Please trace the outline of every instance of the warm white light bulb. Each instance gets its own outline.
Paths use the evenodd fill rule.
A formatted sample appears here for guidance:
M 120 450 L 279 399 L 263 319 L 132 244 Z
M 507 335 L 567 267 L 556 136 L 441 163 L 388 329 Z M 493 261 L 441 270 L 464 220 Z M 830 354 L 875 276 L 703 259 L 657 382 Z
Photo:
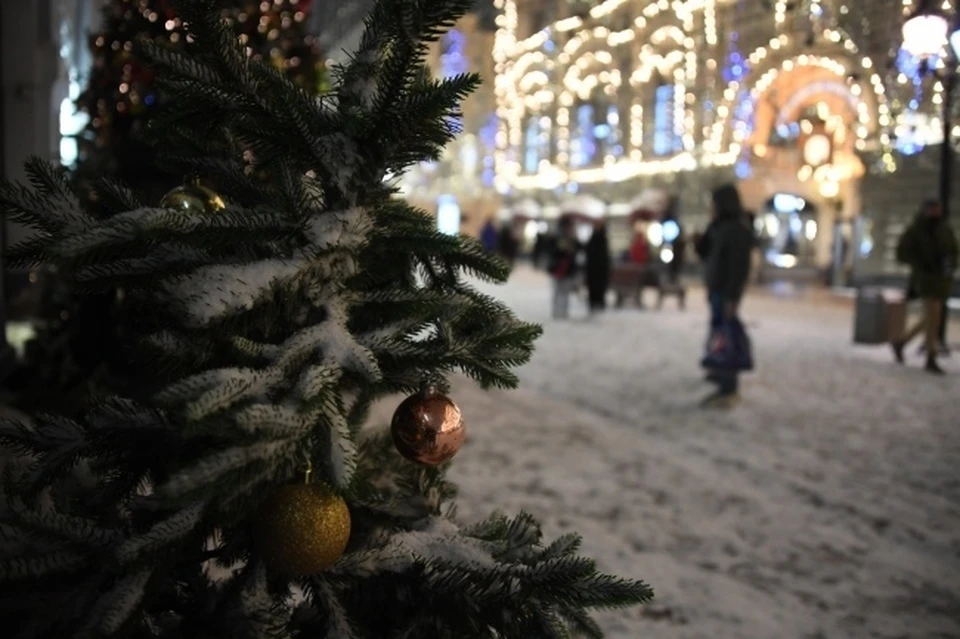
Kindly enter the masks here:
M 924 13 L 915 16 L 906 21 L 903 26 L 903 47 L 907 52 L 916 57 L 924 60 L 938 55 L 946 42 L 949 26 L 946 18 L 938 14 Z

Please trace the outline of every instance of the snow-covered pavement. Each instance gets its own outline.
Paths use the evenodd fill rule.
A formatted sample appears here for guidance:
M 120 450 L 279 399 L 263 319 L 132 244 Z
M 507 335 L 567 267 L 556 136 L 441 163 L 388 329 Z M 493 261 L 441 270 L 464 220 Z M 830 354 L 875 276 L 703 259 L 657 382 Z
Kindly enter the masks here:
M 955 374 L 940 380 L 921 373 L 915 360 L 908 369 L 894 366 L 887 349 L 851 345 L 852 318 L 849 302 L 792 300 L 760 295 L 747 300 L 743 314 L 752 331 L 760 370 L 743 380 L 744 402 L 730 413 L 703 412 L 696 404 L 708 390 L 696 365 L 704 339 L 705 311 L 700 292 L 693 290 L 684 313 L 669 300 L 664 311 L 614 311 L 595 321 L 551 322 L 548 317 L 548 283 L 540 275 L 521 268 L 508 286 L 491 290 L 526 319 L 546 324 L 535 359 L 521 371 L 521 391 L 484 394 L 465 382 L 456 384 L 454 395 L 468 421 L 468 443 L 454 461 L 451 476 L 461 486 L 460 517 L 470 522 L 496 509 L 529 511 L 542 520 L 549 538 L 572 529 L 584 534 L 584 552 L 597 558 L 603 570 L 650 581 L 656 590 L 656 602 L 645 608 L 601 614 L 610 639 L 783 639 L 960 638 L 960 358 L 944 362 Z M 384 402 L 376 418 L 385 422 L 396 402 Z

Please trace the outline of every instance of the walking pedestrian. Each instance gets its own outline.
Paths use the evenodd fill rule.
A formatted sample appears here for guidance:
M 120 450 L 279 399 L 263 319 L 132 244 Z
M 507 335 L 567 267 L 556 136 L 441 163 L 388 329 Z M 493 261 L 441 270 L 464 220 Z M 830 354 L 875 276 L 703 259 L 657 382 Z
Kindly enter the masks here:
M 500 254 L 508 264 L 512 267 L 516 259 L 518 251 L 518 241 L 514 232 L 511 222 L 504 222 L 501 227 L 498 240 L 498 247 Z
M 577 260 L 580 248 L 576 235 L 576 231 L 572 218 L 566 217 L 560 219 L 558 227 L 558 235 L 552 249 L 548 270 L 551 274 L 553 286 L 553 299 L 552 314 L 554 319 L 567 319 L 569 315 L 569 300 L 576 287 L 576 280 L 578 269 Z
M 953 231 L 943 218 L 939 201 L 929 200 L 923 203 L 920 212 L 901 237 L 897 247 L 897 259 L 911 268 L 910 285 L 923 304 L 923 314 L 920 320 L 909 330 L 892 342 L 892 348 L 897 362 L 904 363 L 904 348 L 909 341 L 921 333 L 925 335 L 926 360 L 925 371 L 941 376 L 944 372 L 937 362 L 940 324 L 946 301 L 950 294 L 958 258 L 958 244 Z
M 609 287 L 612 265 L 606 224 L 604 220 L 597 220 L 594 224 L 592 234 L 586 246 L 586 262 L 585 266 L 589 303 L 591 313 L 603 311 L 606 306 L 606 295 Z
M 482 228 L 480 234 L 480 241 L 486 251 L 492 253 L 497 252 L 499 235 L 492 219 L 488 219 Z
M 638 265 L 645 265 L 649 263 L 650 259 L 650 247 L 647 235 L 647 224 L 638 224 L 629 251 L 629 262 Z
M 706 285 L 710 307 L 710 329 L 712 336 L 722 329 L 726 323 L 739 323 L 739 308 L 750 274 L 753 233 L 747 226 L 746 218 L 736 186 L 732 184 L 725 184 L 712 191 L 713 220 L 707 230 L 697 243 L 697 250 L 704 260 Z M 739 401 L 739 371 L 735 368 L 712 370 L 711 380 L 717 385 L 717 391 L 709 396 L 703 403 L 705 408 L 730 408 Z

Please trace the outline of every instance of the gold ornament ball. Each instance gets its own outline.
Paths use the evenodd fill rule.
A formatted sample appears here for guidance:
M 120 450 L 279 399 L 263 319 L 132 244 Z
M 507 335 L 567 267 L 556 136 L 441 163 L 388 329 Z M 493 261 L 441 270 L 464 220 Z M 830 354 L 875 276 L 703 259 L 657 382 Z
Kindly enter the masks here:
M 161 208 L 170 208 L 199 214 L 204 213 L 215 213 L 225 208 L 225 204 L 221 196 L 211 189 L 202 185 L 195 180 L 184 185 L 174 188 L 161 199 L 160 204 Z
M 465 424 L 460 410 L 455 403 L 443 394 L 427 389 L 407 398 L 397 408 L 391 421 L 391 431 L 395 447 L 407 459 L 421 464 L 433 466 L 441 464 L 452 458 L 460 450 L 465 438 Z
M 308 484 L 293 484 L 282 486 L 261 505 L 256 512 L 253 530 L 255 542 L 260 554 L 267 565 L 274 570 L 287 576 L 298 576 L 314 574 L 335 563 L 344 553 L 350 536 L 351 522 L 349 510 L 344 499 L 332 491 L 330 487 L 321 483 Z

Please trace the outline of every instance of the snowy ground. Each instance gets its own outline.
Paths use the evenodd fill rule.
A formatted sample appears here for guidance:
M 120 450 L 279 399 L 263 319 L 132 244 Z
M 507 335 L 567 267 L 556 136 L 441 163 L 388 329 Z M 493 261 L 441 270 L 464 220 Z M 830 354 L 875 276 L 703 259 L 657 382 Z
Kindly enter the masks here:
M 512 513 L 524 508 L 543 520 L 548 537 L 573 529 L 585 535 L 584 552 L 597 558 L 603 570 L 650 581 L 656 590 L 656 602 L 647 607 L 599 615 L 611 639 L 960 638 L 960 423 L 956 404 L 960 387 L 960 355 L 945 364 L 955 375 L 939 380 L 920 372 L 918 359 L 907 368 L 893 366 L 887 349 L 851 345 L 851 303 L 822 296 L 815 301 L 754 295 L 744 307 L 758 356 L 759 371 L 744 380 L 744 403 L 731 413 L 707 413 L 696 407 L 707 388 L 696 365 L 704 337 L 705 313 L 701 292 L 694 290 L 684 313 L 670 301 L 662 312 L 617 311 L 595 321 L 551 322 L 548 317 L 547 282 L 529 270 L 520 270 L 508 286 L 495 291 L 524 318 L 546 324 L 534 361 L 522 370 L 520 392 L 483 394 L 464 381 L 453 393 L 469 424 L 468 442 L 454 462 L 452 477 L 461 485 L 461 518 L 472 521 L 498 508 Z M 378 416 L 385 421 L 396 402 L 386 402 Z

